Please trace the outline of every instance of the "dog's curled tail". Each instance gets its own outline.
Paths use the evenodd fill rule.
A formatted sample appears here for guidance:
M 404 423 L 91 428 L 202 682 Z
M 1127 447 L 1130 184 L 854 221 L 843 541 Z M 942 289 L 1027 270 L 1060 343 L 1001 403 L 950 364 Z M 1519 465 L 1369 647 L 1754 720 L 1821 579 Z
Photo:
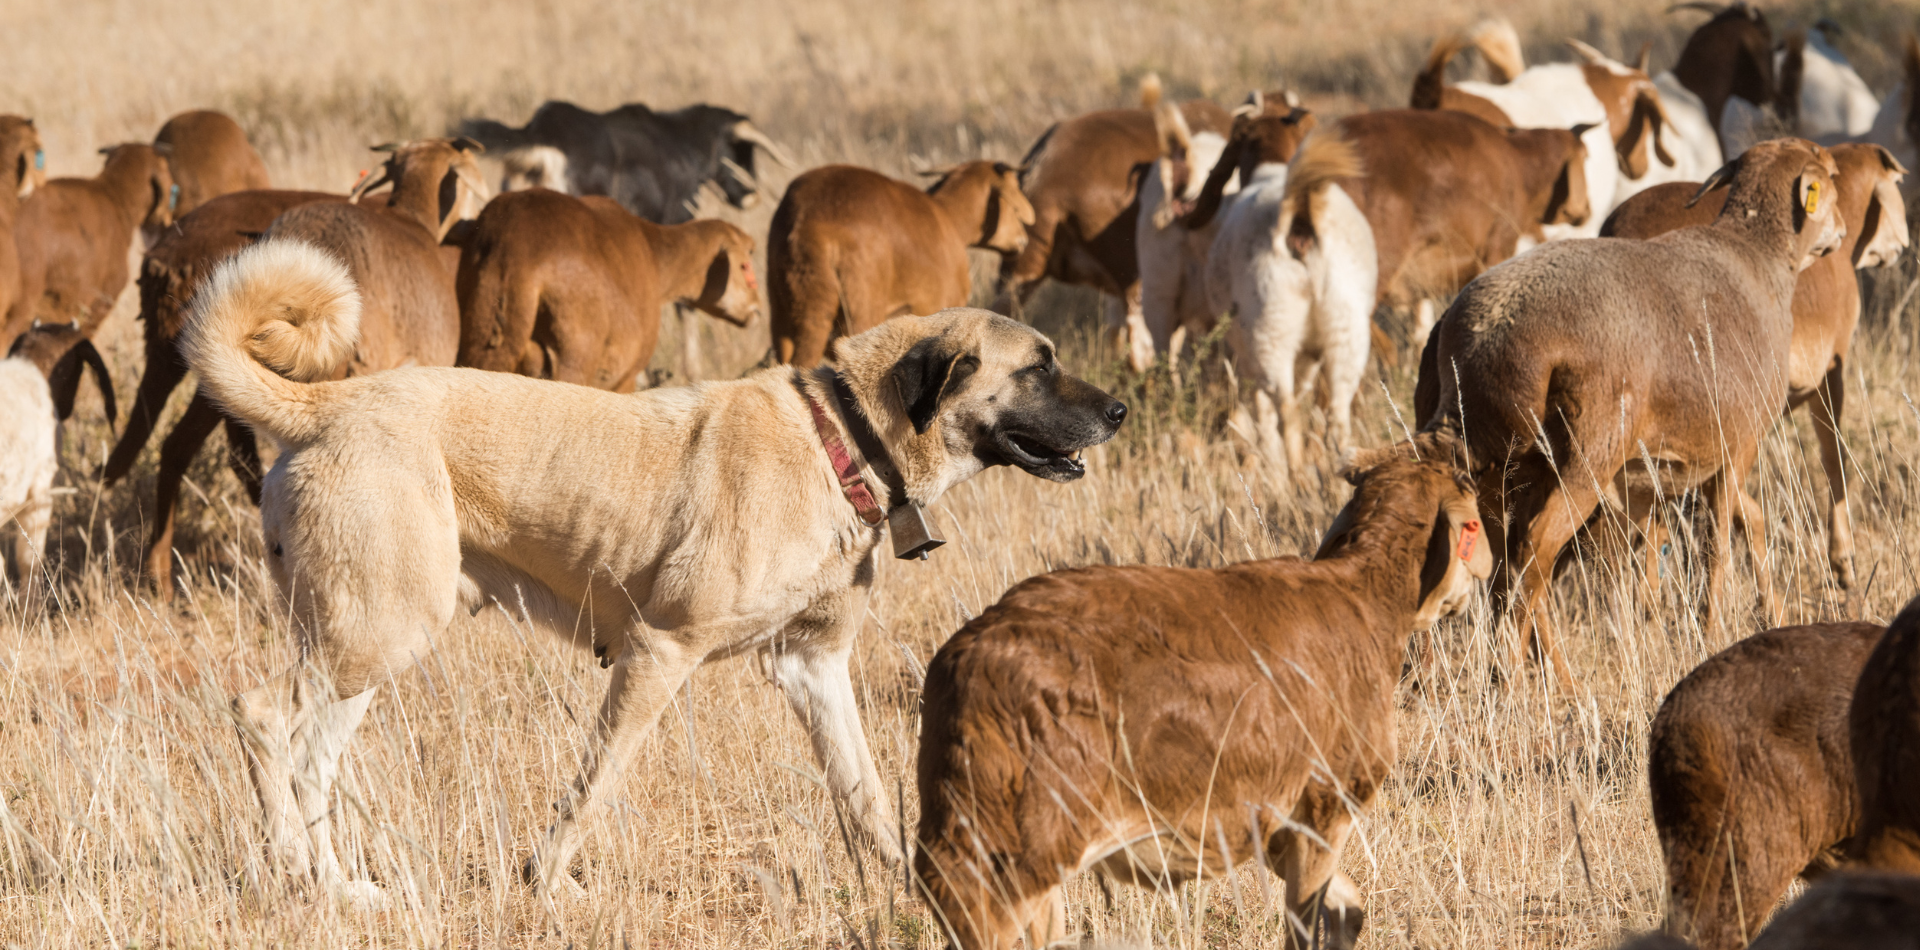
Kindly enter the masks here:
M 317 424 L 309 383 L 328 377 L 351 353 L 359 332 L 361 297 L 346 267 L 324 251 L 303 242 L 271 238 L 241 251 L 219 267 L 198 294 L 181 339 L 181 350 L 212 396 L 231 412 L 286 444 L 311 440 Z

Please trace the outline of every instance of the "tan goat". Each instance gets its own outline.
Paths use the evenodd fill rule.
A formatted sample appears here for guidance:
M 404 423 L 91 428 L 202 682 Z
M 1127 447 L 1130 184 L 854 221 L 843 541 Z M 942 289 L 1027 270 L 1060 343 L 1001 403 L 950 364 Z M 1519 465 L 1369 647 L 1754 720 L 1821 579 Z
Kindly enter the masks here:
M 1898 186 L 1907 172 L 1884 147 L 1848 143 L 1830 149 L 1839 169 L 1836 200 L 1848 233 L 1838 252 L 1820 259 L 1798 276 L 1792 300 L 1793 334 L 1788 367 L 1787 412 L 1806 404 L 1812 416 L 1829 488 L 1829 562 L 1841 587 L 1851 589 L 1855 580 L 1846 484 L 1838 438 L 1844 399 L 1848 349 L 1860 315 L 1861 303 L 1856 271 L 1894 262 L 1909 244 L 1906 208 Z M 1709 223 L 1719 214 L 1727 195 L 1719 190 L 1689 204 L 1698 186 L 1692 183 L 1669 183 L 1639 194 L 1616 210 L 1603 227 L 1601 235 L 1643 239 L 1685 227 Z M 1649 539 L 1650 554 L 1658 543 Z
M 1762 143 L 1715 174 L 1702 189 L 1729 188 L 1726 206 L 1713 223 L 1641 241 L 1610 239 L 1562 241 L 1542 246 L 1473 281 L 1451 305 L 1430 343 L 1438 397 L 1421 400 L 1432 424 L 1452 426 L 1467 435 L 1501 571 L 1495 598 L 1518 615 L 1521 648 L 1536 642 L 1568 690 L 1574 683 L 1543 614 L 1557 556 L 1603 498 L 1624 489 L 1629 501 L 1701 489 L 1715 517 L 1708 609 L 1714 619 L 1735 517 L 1746 527 L 1757 568 L 1764 568 L 1763 520 L 1742 488 L 1764 434 L 1786 401 L 1793 320 L 1790 303 L 1797 274 L 1841 245 L 1846 229 L 1834 197 L 1837 165 L 1826 149 L 1800 139 Z
M 172 183 L 167 165 L 151 145 L 125 144 L 104 148 L 105 168 L 95 179 L 62 178 L 49 181 L 22 204 L 14 229 L 20 268 L 20 291 L 9 313 L 0 345 L 7 345 L 37 319 L 46 323 L 76 322 L 89 338 L 108 314 L 128 280 L 128 258 L 137 229 L 164 227 L 172 221 L 168 206 Z
M 1020 188 L 1017 170 L 1001 162 L 972 161 L 945 170 L 926 192 L 866 169 L 838 164 L 810 170 L 791 182 L 771 222 L 768 239 L 768 288 L 774 356 L 779 362 L 811 367 L 821 362 L 833 338 L 861 333 L 892 317 L 908 313 L 927 314 L 967 303 L 971 284 L 966 248 L 979 246 L 1013 256 L 1025 246 L 1035 212 Z
M 482 211 L 461 255 L 456 287 L 463 320 L 457 365 L 515 373 L 623 392 L 632 392 L 651 359 L 658 337 L 661 305 L 681 302 L 744 328 L 759 310 L 759 295 L 751 261 L 753 240 L 736 226 L 712 219 L 663 226 L 641 219 L 608 197 L 575 198 L 543 187 L 501 194 Z
M 154 140 L 154 148 L 167 160 L 175 189 L 170 209 L 174 218 L 182 217 L 215 197 L 239 191 L 269 189 L 270 185 L 265 165 L 238 124 L 224 113 L 206 110 L 196 110 L 175 115 L 164 124 Z
M 944 644 L 928 667 L 917 776 L 921 807 L 915 875 L 937 915 L 962 950 L 1007 950 L 1024 930 L 1028 948 L 1065 938 L 1060 888 L 1068 876 L 1091 869 L 1130 883 L 1163 885 L 1218 874 L 1256 857 L 1285 879 L 1290 945 L 1350 947 L 1362 924 L 1360 895 L 1336 864 L 1357 815 L 1390 777 L 1395 757 L 1393 698 L 1408 636 L 1459 608 L 1492 567 L 1454 436 L 1423 432 L 1413 442 L 1365 453 L 1348 472 L 1357 489 L 1310 562 L 1286 557 L 1211 570 L 1093 566 L 1024 580 Z
M 1886 627 L 1869 622 L 1780 627 L 1741 640 L 1689 672 L 1664 699 L 1648 731 L 1648 774 L 1652 811 L 1665 861 L 1668 895 L 1667 932 L 1696 942 L 1704 950 L 1738 950 L 1761 926 L 1797 875 L 1811 879 L 1838 865 L 1856 825 L 1854 766 L 1848 748 L 1848 711 L 1861 670 Z

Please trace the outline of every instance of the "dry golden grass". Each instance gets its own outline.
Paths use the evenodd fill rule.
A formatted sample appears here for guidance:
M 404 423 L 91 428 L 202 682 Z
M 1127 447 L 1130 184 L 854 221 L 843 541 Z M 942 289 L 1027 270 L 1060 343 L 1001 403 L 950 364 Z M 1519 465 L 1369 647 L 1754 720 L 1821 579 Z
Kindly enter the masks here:
M 669 712 L 612 808 L 594 819 L 579 870 L 591 900 L 547 911 L 516 874 L 572 770 L 606 676 L 591 659 L 490 612 L 454 623 L 422 666 L 394 678 L 362 729 L 338 796 L 343 856 L 398 897 L 393 911 L 360 916 L 288 891 L 270 874 L 227 698 L 290 662 L 293 647 L 261 562 L 256 515 L 211 450 L 194 468 L 179 531 L 185 593 L 163 608 L 133 578 L 151 494 L 153 449 L 130 483 L 102 492 L 88 475 L 112 443 L 95 404 L 85 404 L 66 441 L 66 485 L 53 533 L 63 583 L 51 612 L 0 606 L 0 946 L 935 946 L 925 910 L 871 856 L 846 850 L 797 723 L 749 662 L 715 663 Z M 466 113 L 521 120 L 540 99 L 724 103 L 746 111 L 808 164 L 848 160 L 894 170 L 976 154 L 1015 158 L 1050 120 L 1127 100 L 1136 76 L 1157 69 L 1175 90 L 1230 99 L 1284 79 L 1332 110 L 1395 104 L 1432 34 L 1493 10 L 1515 18 L 1538 60 L 1571 33 L 1624 56 L 1650 37 L 1663 64 L 1685 33 L 1650 0 L 1601 6 L 1537 0 L 1493 4 L 1205 0 L 1191 4 L 1060 2 L 594 4 L 412 1 L 246 4 L 15 4 L 0 108 L 38 117 L 54 174 L 90 174 L 98 144 L 147 137 L 175 110 L 215 105 L 243 119 L 282 185 L 344 189 L 377 140 L 436 133 Z M 1656 595 L 1636 559 L 1588 559 L 1560 583 L 1556 612 L 1582 686 L 1579 696 L 1551 695 L 1540 676 L 1504 668 L 1503 632 L 1481 611 L 1415 646 L 1437 659 L 1399 702 L 1400 767 L 1343 862 L 1369 895 L 1369 947 L 1594 947 L 1658 921 L 1663 881 L 1643 785 L 1645 727 L 1665 690 L 1706 654 L 1755 629 L 1751 573 L 1739 565 L 1726 629 L 1699 626 L 1697 559 L 1674 555 Z M 1276 485 L 1225 431 L 1220 387 L 1175 388 L 1164 372 L 1131 381 L 1094 332 L 1090 297 L 1056 288 L 1033 307 L 1072 365 L 1124 395 L 1138 412 L 1080 482 L 1062 487 L 996 469 L 951 492 L 935 513 L 953 541 L 927 564 L 884 563 L 854 672 L 882 775 L 900 781 L 908 821 L 919 671 L 946 635 L 1021 578 L 1053 568 L 1094 562 L 1205 565 L 1309 551 L 1346 494 L 1337 481 Z M 1767 509 L 1784 622 L 1891 615 L 1917 588 L 1919 410 L 1909 398 L 1920 348 L 1910 269 L 1875 281 L 1846 425 L 1863 591 L 1851 605 L 1828 582 L 1813 441 L 1803 420 L 1782 425 L 1767 444 L 1755 490 Z M 1279 930 L 1268 883 L 1246 868 L 1238 877 L 1159 894 L 1071 887 L 1071 928 L 1095 937 L 1185 948 L 1274 946 Z M 1889 43 L 1913 7 L 1857 2 L 1808 6 L 1856 28 L 1846 47 L 1878 89 L 1891 83 Z M 1399 438 L 1411 379 L 1392 369 L 1363 393 L 1359 427 L 1367 444 Z M 704 327 L 708 375 L 731 375 L 760 357 L 766 333 Z M 139 374 L 137 331 L 125 299 L 104 333 L 125 394 Z M 764 234 L 765 209 L 733 218 Z

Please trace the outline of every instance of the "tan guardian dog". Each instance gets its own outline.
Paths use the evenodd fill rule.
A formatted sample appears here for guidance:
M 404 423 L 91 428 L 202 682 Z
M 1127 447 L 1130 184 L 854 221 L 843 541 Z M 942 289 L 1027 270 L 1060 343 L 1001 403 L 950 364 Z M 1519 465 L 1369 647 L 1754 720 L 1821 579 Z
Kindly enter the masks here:
M 381 901 L 374 884 L 347 881 L 331 848 L 326 789 L 378 683 L 421 657 L 459 609 L 497 603 L 595 651 L 614 671 L 579 777 L 556 806 L 560 816 L 528 868 L 540 887 L 580 890 L 568 873 L 578 820 L 619 781 L 624 765 L 692 670 L 703 660 L 759 650 L 807 729 L 830 788 L 883 858 L 898 862 L 897 831 L 858 718 L 846 661 L 871 587 L 879 529 L 862 519 L 842 489 L 808 401 L 837 441 L 844 441 L 882 507 L 929 502 L 986 466 L 1006 464 L 1061 482 L 1085 472 L 1074 453 L 1112 437 L 1127 408 L 1059 367 L 1051 343 L 1031 328 L 985 311 L 960 309 L 899 318 L 837 343 L 838 370 L 769 369 L 739 380 L 627 396 L 478 369 L 408 368 L 334 382 L 310 382 L 354 343 L 360 302 L 344 267 L 305 244 L 268 240 L 235 257 L 211 279 L 181 348 L 215 399 L 284 447 L 265 483 L 261 511 L 270 564 L 297 620 L 303 656 L 291 670 L 234 701 L 272 847 L 287 869 L 351 900 Z

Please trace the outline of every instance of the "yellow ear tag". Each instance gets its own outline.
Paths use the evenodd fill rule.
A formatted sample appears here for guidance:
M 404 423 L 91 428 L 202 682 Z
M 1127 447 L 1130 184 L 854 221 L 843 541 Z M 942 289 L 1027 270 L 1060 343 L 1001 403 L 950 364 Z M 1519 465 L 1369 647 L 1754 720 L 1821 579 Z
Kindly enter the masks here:
M 1806 187 L 1805 208 L 1806 213 L 1811 216 L 1817 213 L 1819 200 L 1820 184 L 1816 182 L 1808 182 Z

